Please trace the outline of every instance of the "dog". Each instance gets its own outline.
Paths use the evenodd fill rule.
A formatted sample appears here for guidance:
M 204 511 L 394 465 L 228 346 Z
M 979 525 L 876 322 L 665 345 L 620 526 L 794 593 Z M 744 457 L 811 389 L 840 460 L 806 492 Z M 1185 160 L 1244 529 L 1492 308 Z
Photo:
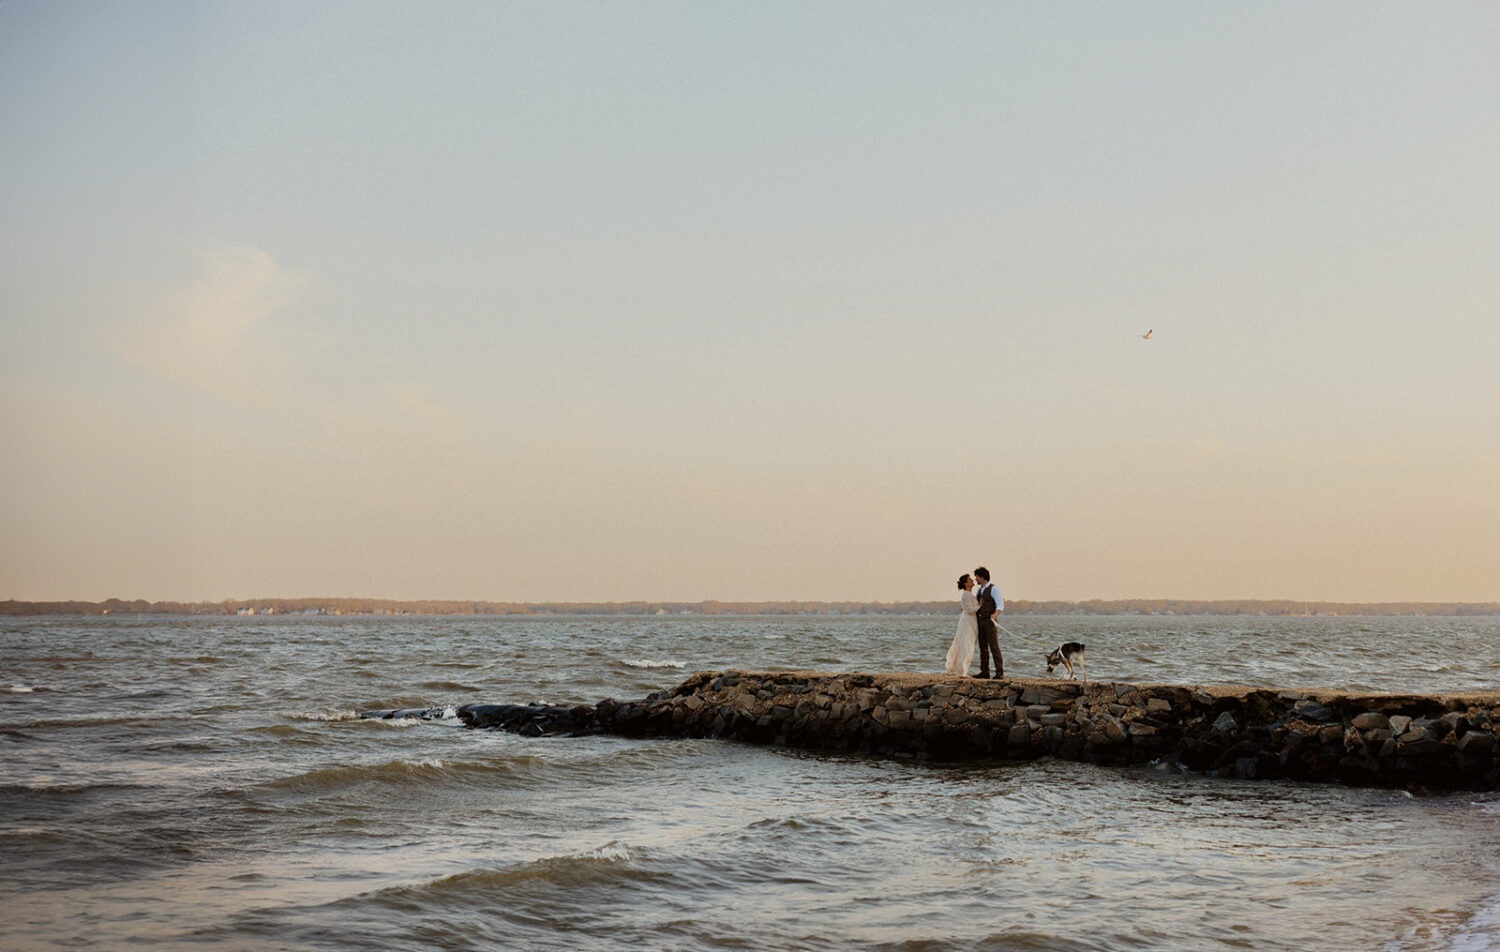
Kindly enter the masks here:
M 1075 678 L 1075 663 L 1078 670 L 1082 672 L 1083 680 L 1088 681 L 1087 676 L 1084 656 L 1085 652 L 1085 645 L 1077 642 L 1065 642 L 1046 656 L 1046 669 L 1049 676 L 1059 664 L 1066 669 L 1070 679 Z

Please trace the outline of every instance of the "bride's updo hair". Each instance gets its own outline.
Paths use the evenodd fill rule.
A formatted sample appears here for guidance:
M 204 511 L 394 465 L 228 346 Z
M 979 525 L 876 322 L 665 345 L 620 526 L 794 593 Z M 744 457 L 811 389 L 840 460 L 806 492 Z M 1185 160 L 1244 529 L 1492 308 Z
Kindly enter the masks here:
M 957 586 L 959 589 L 963 589 L 966 582 L 970 581 L 970 575 L 966 573 L 958 578 Z

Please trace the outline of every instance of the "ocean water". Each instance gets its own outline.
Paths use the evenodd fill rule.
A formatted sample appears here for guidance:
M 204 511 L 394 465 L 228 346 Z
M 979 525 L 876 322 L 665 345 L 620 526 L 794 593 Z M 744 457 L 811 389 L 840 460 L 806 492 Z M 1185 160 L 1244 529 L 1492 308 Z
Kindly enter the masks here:
M 580 703 L 638 697 L 708 668 L 938 671 L 953 630 L 954 617 L 140 617 L 0 619 L 0 949 L 558 949 L 1482 950 L 1500 948 L 1500 796 L 1414 797 L 1401 792 L 1207 779 L 1149 767 L 1121 769 L 1055 762 L 944 765 L 816 753 L 710 740 L 522 737 L 434 722 L 359 720 L 358 710 L 497 702 Z M 1006 617 L 1007 672 L 1039 677 L 1044 649 L 1066 640 L 1085 641 L 1093 679 L 1412 691 L 1500 690 L 1500 618 Z

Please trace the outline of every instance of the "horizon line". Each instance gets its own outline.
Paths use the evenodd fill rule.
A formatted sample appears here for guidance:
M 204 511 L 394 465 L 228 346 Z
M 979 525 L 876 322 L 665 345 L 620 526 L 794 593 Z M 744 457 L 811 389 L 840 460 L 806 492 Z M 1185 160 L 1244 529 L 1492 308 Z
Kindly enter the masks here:
M 110 598 L 96 601 L 77 599 L 29 600 L 12 598 L 0 601 L 0 615 L 196 613 L 232 612 L 240 614 L 310 613 L 317 614 L 482 614 L 505 615 L 548 614 L 752 614 L 856 612 L 940 613 L 950 608 L 950 599 L 913 599 L 886 601 L 867 599 L 813 600 L 808 599 L 700 600 L 636 599 L 606 601 L 509 601 L 454 598 L 404 599 L 346 596 L 310 596 L 306 597 L 264 597 L 190 601 Z M 1395 600 L 1368 602 L 1309 599 L 1222 598 L 1212 599 L 1134 597 L 1074 599 L 1007 599 L 1005 605 L 1017 614 L 1062 614 L 1081 610 L 1086 613 L 1245 614 L 1295 614 L 1500 615 L 1500 601 L 1441 601 Z

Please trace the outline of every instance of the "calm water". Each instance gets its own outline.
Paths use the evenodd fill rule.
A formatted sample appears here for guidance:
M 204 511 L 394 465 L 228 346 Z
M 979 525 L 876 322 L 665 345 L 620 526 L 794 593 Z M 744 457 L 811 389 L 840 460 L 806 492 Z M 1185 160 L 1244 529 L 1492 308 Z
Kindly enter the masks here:
M 560 704 L 642 696 L 700 670 L 730 667 L 887 671 L 938 671 L 954 626 L 951 617 L 735 618 L 138 618 L 3 619 L 0 635 L 0 948 L 421 949 L 1443 949 L 1500 949 L 1500 796 L 1412 797 L 1396 792 L 1211 780 L 1149 768 L 1109 769 L 1075 764 L 931 765 L 753 747 L 709 740 L 537 739 L 461 729 L 453 722 L 359 721 L 359 709 L 541 700 Z M 1500 619 L 1012 618 L 1001 636 L 1010 673 L 1040 676 L 1043 646 L 1084 640 L 1094 679 L 1421 691 L 1500 689 Z

